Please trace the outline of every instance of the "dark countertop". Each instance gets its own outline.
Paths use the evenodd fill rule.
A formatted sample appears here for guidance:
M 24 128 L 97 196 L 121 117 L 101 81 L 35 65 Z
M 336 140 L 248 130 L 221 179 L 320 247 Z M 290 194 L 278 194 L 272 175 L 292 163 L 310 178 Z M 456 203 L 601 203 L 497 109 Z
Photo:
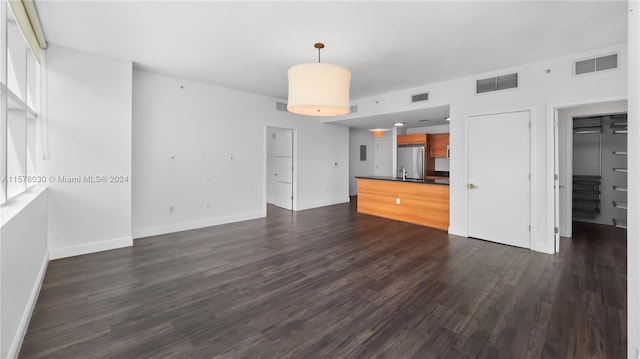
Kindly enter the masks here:
M 449 179 L 407 179 L 403 181 L 401 177 L 397 177 L 375 176 L 356 176 L 356 178 L 364 179 L 381 180 L 389 181 L 404 182 L 415 183 L 432 184 L 445 185 L 449 185 Z

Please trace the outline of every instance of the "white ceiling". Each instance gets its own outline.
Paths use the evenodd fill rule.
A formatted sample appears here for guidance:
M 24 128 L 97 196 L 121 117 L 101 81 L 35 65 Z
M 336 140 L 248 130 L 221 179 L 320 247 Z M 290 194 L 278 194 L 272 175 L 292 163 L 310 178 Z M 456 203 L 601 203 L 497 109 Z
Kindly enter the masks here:
M 287 69 L 294 64 L 317 61 L 317 53 L 313 46 L 314 42 L 324 42 L 326 46 L 322 53 L 322 61 L 343 65 L 352 70 L 351 98 L 355 99 L 406 88 L 606 46 L 627 41 L 626 1 L 551 1 L 533 2 L 523 1 L 471 2 L 449 1 L 374 1 L 336 2 L 322 1 L 258 2 L 236 1 L 71 1 L 35 0 L 48 42 L 86 51 L 135 61 L 137 68 L 281 98 L 287 98 Z

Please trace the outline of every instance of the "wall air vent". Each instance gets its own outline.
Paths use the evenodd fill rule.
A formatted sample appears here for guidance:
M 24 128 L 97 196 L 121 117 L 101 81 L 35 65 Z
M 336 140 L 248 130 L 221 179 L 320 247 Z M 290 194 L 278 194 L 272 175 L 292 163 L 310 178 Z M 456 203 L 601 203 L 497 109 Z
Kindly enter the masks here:
M 477 94 L 495 91 L 518 87 L 518 74 L 516 73 L 501 76 L 478 80 L 476 82 L 476 92 Z
M 575 75 L 579 75 L 583 74 L 617 68 L 617 54 L 608 55 L 576 61 L 575 62 L 574 71 L 575 69 Z
M 357 113 L 358 111 L 358 106 L 356 105 L 352 105 L 354 106 L 350 106 L 350 113 Z
M 285 103 L 276 102 L 276 110 L 279 111 L 283 111 L 288 112 L 287 108 L 287 104 Z
M 429 94 L 427 93 L 424 93 L 420 94 L 412 95 L 411 100 L 412 103 L 429 100 L 427 99 L 429 98 Z

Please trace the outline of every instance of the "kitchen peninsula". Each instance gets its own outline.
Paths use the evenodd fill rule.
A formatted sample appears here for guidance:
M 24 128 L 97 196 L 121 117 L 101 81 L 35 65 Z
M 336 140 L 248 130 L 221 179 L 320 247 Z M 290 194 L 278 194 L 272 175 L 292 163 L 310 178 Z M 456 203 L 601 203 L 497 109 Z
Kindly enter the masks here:
M 448 230 L 449 224 L 449 179 L 405 179 L 392 177 L 372 176 L 358 177 L 358 212 L 427 226 L 444 230 Z

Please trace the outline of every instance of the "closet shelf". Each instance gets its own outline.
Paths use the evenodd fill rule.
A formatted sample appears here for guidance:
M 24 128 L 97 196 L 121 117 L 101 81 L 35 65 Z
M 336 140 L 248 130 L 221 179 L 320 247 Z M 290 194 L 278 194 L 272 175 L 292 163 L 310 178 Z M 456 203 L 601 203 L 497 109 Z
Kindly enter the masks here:
M 612 201 L 612 203 L 615 208 L 622 209 L 626 210 L 627 208 L 627 203 L 625 202 L 620 202 Z
M 596 183 L 600 183 L 601 179 L 601 176 L 585 175 L 574 175 L 573 178 L 573 182 L 583 182 Z
M 620 186 L 614 185 L 612 186 L 614 190 L 623 192 L 627 192 L 627 186 Z
M 627 172 L 627 168 L 613 168 L 613 171 L 620 172 L 625 172 L 625 173 Z
M 628 221 L 624 220 L 613 218 L 612 221 L 613 221 L 613 225 L 618 228 L 627 229 L 627 222 Z
M 591 134 L 600 133 L 602 132 L 600 128 L 585 128 L 583 129 L 574 129 L 574 134 Z
M 9 111 L 25 111 L 28 118 L 33 119 L 37 119 L 37 113 L 32 109 L 17 95 L 10 89 L 5 85 L 0 82 L 0 93 L 6 94 L 7 100 L 7 107 Z
M 573 196 L 572 204 L 573 208 L 573 217 L 581 219 L 595 219 L 600 213 L 600 196 L 601 176 L 587 175 L 575 175 L 572 179 L 573 186 L 572 190 Z

